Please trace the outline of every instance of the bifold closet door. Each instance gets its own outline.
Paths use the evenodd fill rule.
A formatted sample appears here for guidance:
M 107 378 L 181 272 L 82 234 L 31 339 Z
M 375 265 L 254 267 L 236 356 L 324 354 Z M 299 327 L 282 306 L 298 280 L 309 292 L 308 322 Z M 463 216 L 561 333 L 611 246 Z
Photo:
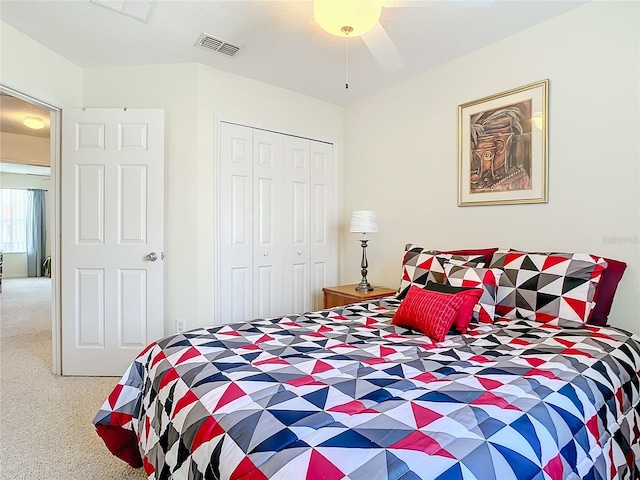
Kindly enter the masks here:
M 300 313 L 323 308 L 322 287 L 336 284 L 337 280 L 337 238 L 333 149 L 331 144 L 285 135 L 284 144 L 284 170 L 285 214 L 287 221 L 283 223 L 285 234 L 285 263 L 284 292 L 287 306 L 292 313 Z
M 284 299 L 282 279 L 284 275 L 283 244 L 284 234 L 282 226 L 291 222 L 284 207 L 283 184 L 283 135 L 275 133 L 227 123 L 221 123 L 221 156 L 219 190 L 221 201 L 218 237 L 220 242 L 218 311 L 221 323 L 246 321 L 259 317 L 267 317 L 288 312 Z
M 310 258 L 309 262 L 310 278 L 311 310 L 320 310 L 323 306 L 322 287 L 336 285 L 338 280 L 337 267 L 337 212 L 335 188 L 335 164 L 333 154 L 333 145 L 316 141 L 309 141 L 310 170 L 310 204 L 309 208 L 310 230 Z
M 263 318 L 282 314 L 288 310 L 284 303 L 283 278 L 285 274 L 283 260 L 285 250 L 283 228 L 291 223 L 289 210 L 285 205 L 283 194 L 283 135 L 267 131 L 253 129 L 253 252 L 252 266 L 253 276 L 253 316 Z
M 310 169 L 309 140 L 297 137 L 284 136 L 284 145 L 283 175 L 284 181 L 284 214 L 289 221 L 283 222 L 284 244 L 284 269 L 283 284 L 285 308 L 285 313 L 303 313 L 312 310 L 310 264 Z
M 253 196 L 253 133 L 251 128 L 225 123 L 220 123 L 220 179 L 218 183 L 220 204 L 217 236 L 220 252 L 218 269 L 219 289 L 216 296 L 218 316 L 217 323 L 226 323 L 247 321 L 253 318 Z

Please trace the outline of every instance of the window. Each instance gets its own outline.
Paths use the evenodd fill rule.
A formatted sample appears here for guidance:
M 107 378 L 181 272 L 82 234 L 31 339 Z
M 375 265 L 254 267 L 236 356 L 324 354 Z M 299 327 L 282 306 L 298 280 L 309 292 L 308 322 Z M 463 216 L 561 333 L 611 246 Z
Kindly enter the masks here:
M 27 203 L 27 190 L 9 189 L 4 188 L 0 190 L 0 248 L 6 253 L 22 253 L 26 252 L 26 225 Z

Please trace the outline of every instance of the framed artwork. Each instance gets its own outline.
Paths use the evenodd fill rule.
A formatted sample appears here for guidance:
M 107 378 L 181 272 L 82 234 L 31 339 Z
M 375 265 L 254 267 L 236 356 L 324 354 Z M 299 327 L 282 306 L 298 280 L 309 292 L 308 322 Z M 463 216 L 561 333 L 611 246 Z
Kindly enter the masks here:
M 536 203 L 547 202 L 547 131 L 548 109 L 548 79 L 459 105 L 458 114 L 458 181 L 458 206 Z

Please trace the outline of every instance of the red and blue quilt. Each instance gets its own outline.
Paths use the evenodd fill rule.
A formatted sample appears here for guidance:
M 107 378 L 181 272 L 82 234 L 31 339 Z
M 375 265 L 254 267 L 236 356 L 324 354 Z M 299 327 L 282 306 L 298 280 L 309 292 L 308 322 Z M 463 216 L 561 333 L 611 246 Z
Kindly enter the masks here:
M 111 451 L 134 466 L 143 466 L 149 479 L 403 480 L 426 479 L 508 480 L 513 479 L 640 479 L 640 338 L 612 327 L 561 328 L 522 319 L 473 326 L 466 335 L 448 335 L 444 342 L 435 343 L 428 337 L 389 323 L 398 302 L 382 301 L 304 314 L 200 329 L 168 337 L 150 345 L 134 361 L 97 414 L 93 424 Z

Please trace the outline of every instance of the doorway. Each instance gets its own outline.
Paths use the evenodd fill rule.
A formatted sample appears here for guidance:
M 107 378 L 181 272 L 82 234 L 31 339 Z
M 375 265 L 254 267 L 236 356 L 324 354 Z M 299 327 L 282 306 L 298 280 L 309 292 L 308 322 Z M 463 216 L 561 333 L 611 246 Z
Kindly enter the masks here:
M 47 254 L 45 258 L 50 257 L 47 263 L 48 273 L 51 272 L 51 291 L 52 373 L 61 374 L 60 318 L 59 311 L 60 300 L 59 267 L 59 245 L 58 236 L 60 220 L 59 189 L 60 123 L 60 108 L 54 106 L 6 86 L 0 85 L 1 114 L 0 131 L 3 142 L 3 157 L 0 167 L 3 174 L 11 174 L 16 180 L 16 188 L 20 188 L 20 181 L 23 188 L 41 188 L 46 190 L 47 227 Z M 18 276 L 24 276 L 21 267 L 22 259 L 15 255 L 15 266 L 6 263 L 8 255 L 5 255 L 4 270 Z M 46 183 L 46 188 L 39 187 L 32 181 Z M 23 180 L 22 175 L 38 176 Z M 31 127 L 24 124 L 27 117 L 31 122 Z M 41 180 L 49 177 L 48 181 Z

